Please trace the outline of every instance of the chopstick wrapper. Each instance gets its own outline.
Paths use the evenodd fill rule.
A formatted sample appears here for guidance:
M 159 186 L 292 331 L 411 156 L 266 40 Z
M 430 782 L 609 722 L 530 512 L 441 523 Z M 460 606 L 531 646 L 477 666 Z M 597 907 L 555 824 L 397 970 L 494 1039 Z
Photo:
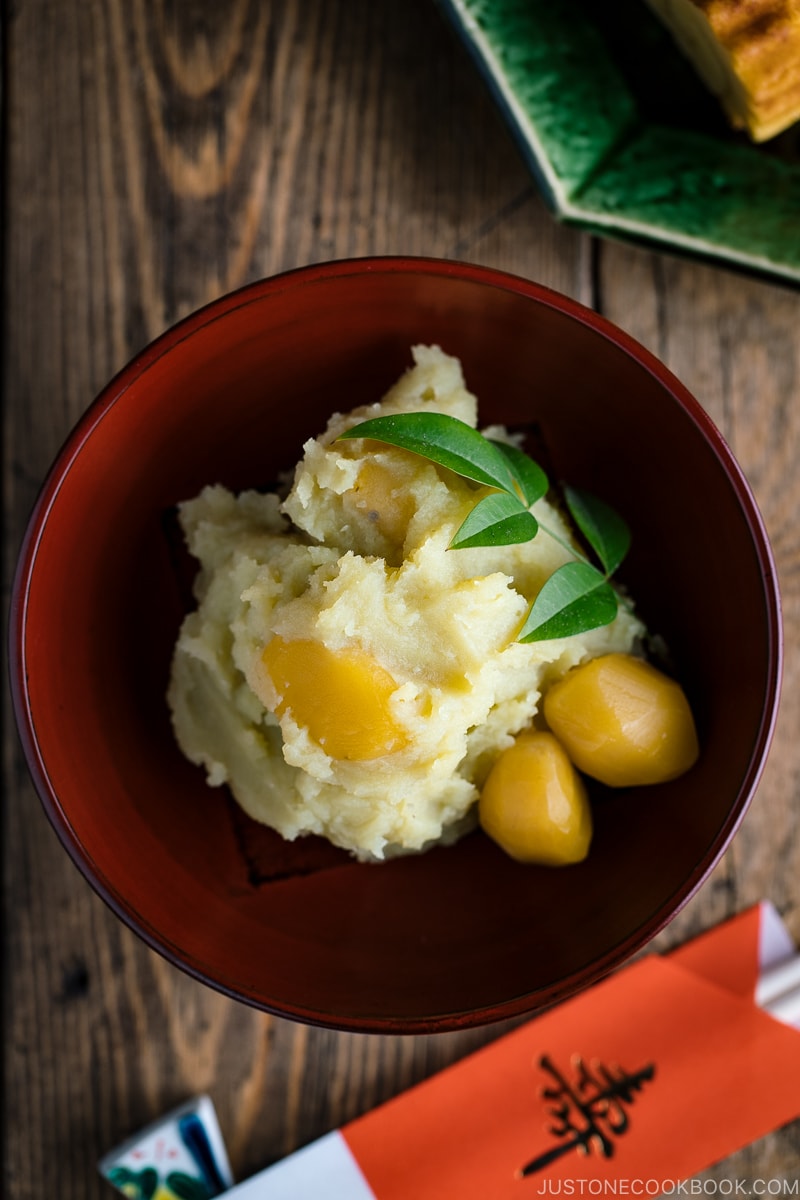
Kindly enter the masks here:
M 201 1095 L 179 1106 L 152 1123 L 105 1156 L 98 1165 L 100 1172 L 125 1196 L 135 1200 L 207 1200 L 228 1191 L 234 1181 L 213 1104 L 208 1096 Z
M 647 956 L 390 1101 L 226 1192 L 226 1200 L 457 1200 L 518 1200 L 568 1189 L 563 1181 L 607 1181 L 582 1185 L 591 1194 L 616 1186 L 643 1195 L 669 1194 L 680 1183 L 800 1114 L 800 959 L 775 909 L 764 901 L 667 956 Z

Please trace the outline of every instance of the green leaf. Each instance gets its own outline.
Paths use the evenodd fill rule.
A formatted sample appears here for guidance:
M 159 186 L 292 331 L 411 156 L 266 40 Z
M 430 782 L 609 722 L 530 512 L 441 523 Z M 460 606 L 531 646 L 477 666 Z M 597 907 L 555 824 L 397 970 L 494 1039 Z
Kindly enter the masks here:
M 508 545 L 533 540 L 540 527 L 528 509 L 548 491 L 547 475 L 531 458 L 512 444 L 488 438 L 457 418 L 434 412 L 406 412 L 379 417 L 359 423 L 339 436 L 343 439 L 366 438 L 411 451 L 470 480 L 498 490 L 478 501 L 450 542 L 452 548 Z M 619 598 L 608 580 L 629 551 L 631 536 L 625 521 L 608 505 L 587 492 L 565 486 L 565 500 L 573 520 L 604 569 L 605 574 L 583 559 L 566 563 L 545 582 L 529 613 L 517 640 L 528 642 L 566 637 L 606 625 L 616 618 Z M 542 531 L 561 543 L 562 539 L 543 526 Z
M 583 562 L 570 562 L 557 569 L 546 581 L 539 593 L 518 636 L 520 642 L 531 642 L 571 636 L 611 623 L 617 614 L 617 598 L 614 590 L 598 570 Z
M 115 1165 L 108 1170 L 107 1177 L 110 1183 L 132 1200 L 151 1200 L 158 1186 L 158 1172 L 152 1167 L 146 1167 L 140 1170 L 134 1170 L 123 1165 Z
M 135 1186 L 141 1196 L 141 1191 L 138 1187 L 138 1173 L 123 1165 L 115 1165 L 108 1170 L 107 1175 L 108 1180 L 120 1191 L 125 1187 Z M 131 1196 L 134 1194 L 129 1190 L 127 1194 Z
M 520 499 L 506 493 L 496 492 L 482 498 L 473 508 L 455 535 L 451 543 L 452 549 L 506 545 L 529 541 L 536 536 L 539 524 Z
M 343 439 L 366 438 L 397 446 L 422 456 L 471 480 L 515 494 L 514 482 L 506 458 L 496 446 L 475 429 L 458 419 L 445 414 L 430 412 L 408 412 L 375 418 L 358 424 L 339 436 Z
M 631 535 L 626 523 L 613 508 L 589 493 L 565 485 L 564 494 L 568 508 L 576 524 L 596 554 L 608 577 L 616 571 L 626 556 L 630 547 Z
M 519 488 L 526 505 L 529 507 L 546 494 L 549 484 L 547 476 L 538 464 L 520 449 L 513 445 L 493 439 L 488 439 L 505 457 L 512 475 Z
M 205 1183 L 201 1180 L 180 1171 L 172 1171 L 167 1175 L 166 1183 L 169 1188 L 179 1200 L 209 1200 L 210 1193 Z

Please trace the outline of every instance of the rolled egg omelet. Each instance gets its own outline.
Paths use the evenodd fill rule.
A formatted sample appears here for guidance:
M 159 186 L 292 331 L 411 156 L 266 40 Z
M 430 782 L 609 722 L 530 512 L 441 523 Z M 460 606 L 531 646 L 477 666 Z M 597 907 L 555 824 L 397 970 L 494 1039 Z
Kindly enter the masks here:
M 452 537 L 484 489 L 408 451 L 362 439 L 336 441 L 341 432 L 367 418 L 408 411 L 443 412 L 477 427 L 477 401 L 466 389 L 459 361 L 432 346 L 412 349 L 414 364 L 378 403 L 333 416 L 323 434 L 305 445 L 288 496 L 210 487 L 180 506 L 180 521 L 190 550 L 201 566 L 195 584 L 197 607 L 185 618 L 175 648 L 167 697 L 176 738 L 186 757 L 204 768 L 211 786 L 226 785 L 247 814 L 289 838 L 318 834 L 364 861 L 378 861 L 452 842 L 475 826 L 478 792 L 496 758 L 537 715 L 543 691 L 575 665 L 601 654 L 630 651 L 644 633 L 642 623 L 623 605 L 612 624 L 574 637 L 524 644 L 515 640 L 535 596 L 550 574 L 573 556 L 542 528 L 531 542 L 508 546 L 448 549 Z M 569 545 L 573 535 L 557 509 L 542 499 L 531 511 Z

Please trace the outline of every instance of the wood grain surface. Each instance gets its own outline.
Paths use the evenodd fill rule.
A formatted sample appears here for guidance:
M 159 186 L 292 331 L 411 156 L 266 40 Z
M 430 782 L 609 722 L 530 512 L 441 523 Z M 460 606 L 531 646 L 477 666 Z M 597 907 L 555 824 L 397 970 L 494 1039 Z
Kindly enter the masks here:
M 800 942 L 800 473 L 800 294 L 713 268 L 594 239 L 553 223 L 468 56 L 432 0 L 18 0 L 6 0 L 3 32 L 5 61 L 4 596 L 6 602 L 21 535 L 41 481 L 67 432 L 110 376 L 165 326 L 227 290 L 286 268 L 355 254 L 412 253 L 474 260 L 534 278 L 599 309 L 656 352 L 699 398 L 726 435 L 754 486 L 776 553 L 784 601 L 786 656 L 783 702 L 773 749 L 755 801 L 732 847 L 703 889 L 653 945 L 664 950 L 766 896 L 773 900 Z M 5 1091 L 2 1195 L 10 1200 L 88 1200 L 113 1194 L 96 1172 L 97 1159 L 129 1133 L 191 1094 L 207 1090 L 213 1098 L 239 1179 L 406 1088 L 503 1031 L 501 1027 L 425 1039 L 353 1035 L 308 1028 L 251 1011 L 185 977 L 138 941 L 88 888 L 57 841 L 32 790 L 7 704 L 4 743 Z M 800 1124 L 795 1122 L 705 1173 L 703 1181 L 796 1179 L 800 1170 Z

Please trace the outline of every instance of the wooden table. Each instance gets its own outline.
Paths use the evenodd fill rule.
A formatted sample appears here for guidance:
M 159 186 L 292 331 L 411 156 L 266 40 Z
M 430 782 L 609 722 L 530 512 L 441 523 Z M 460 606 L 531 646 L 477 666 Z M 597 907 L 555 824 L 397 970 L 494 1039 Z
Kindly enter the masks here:
M 108 378 L 148 341 L 186 313 L 235 286 L 291 267 L 338 257 L 397 252 L 469 259 L 534 278 L 601 310 L 660 356 L 700 399 L 729 440 L 753 485 L 774 545 L 783 590 L 787 655 L 781 715 L 768 767 L 743 828 L 708 883 L 652 947 L 666 949 L 762 898 L 771 898 L 800 942 L 800 539 L 800 295 L 784 288 L 560 228 L 550 218 L 480 78 L 432 0 L 174 0 L 8 0 L 5 17 L 7 149 L 5 291 L 5 594 L 26 519 L 42 478 L 67 432 Z M 112 1195 L 96 1172 L 96 1159 L 126 1135 L 191 1094 L 208 1090 L 215 1102 L 238 1179 L 386 1099 L 500 1033 L 498 1028 L 427 1038 L 350 1035 L 309 1028 L 254 1012 L 195 983 L 143 946 L 91 891 L 61 848 L 31 787 L 10 716 L 5 733 L 6 1002 L 5 1149 L 2 1194 L 10 1200 L 83 1199 Z M 706 1173 L 706 1181 L 798 1178 L 800 1124 L 795 1122 Z

